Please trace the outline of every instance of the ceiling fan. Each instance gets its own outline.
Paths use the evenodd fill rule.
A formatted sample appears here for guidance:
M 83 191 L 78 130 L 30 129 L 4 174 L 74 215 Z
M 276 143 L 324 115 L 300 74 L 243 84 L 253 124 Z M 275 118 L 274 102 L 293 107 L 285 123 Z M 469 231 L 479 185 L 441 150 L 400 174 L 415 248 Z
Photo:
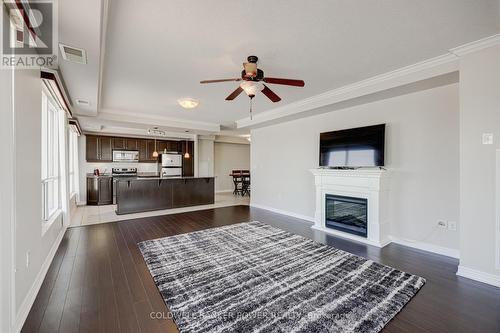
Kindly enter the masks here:
M 241 77 L 237 78 L 224 79 L 208 80 L 199 81 L 201 84 L 212 83 L 235 81 L 237 82 L 242 81 L 237 89 L 227 96 L 225 100 L 233 100 L 244 91 L 250 99 L 250 116 L 252 119 L 252 100 L 255 96 L 257 92 L 261 91 L 266 96 L 273 102 L 278 102 L 282 99 L 267 86 L 260 81 L 270 84 L 276 84 L 302 87 L 305 85 L 304 81 L 292 79 L 278 78 L 265 77 L 263 71 L 257 67 L 258 57 L 252 55 L 247 58 L 247 62 L 242 64 L 244 68 L 241 73 Z

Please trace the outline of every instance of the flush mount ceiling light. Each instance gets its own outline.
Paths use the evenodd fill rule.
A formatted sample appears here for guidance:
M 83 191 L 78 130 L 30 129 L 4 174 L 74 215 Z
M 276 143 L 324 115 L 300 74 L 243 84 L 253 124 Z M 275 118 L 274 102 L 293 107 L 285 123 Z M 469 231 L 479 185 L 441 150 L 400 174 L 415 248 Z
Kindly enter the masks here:
M 192 109 L 198 106 L 199 102 L 198 100 L 191 98 L 182 98 L 177 100 L 178 104 L 182 107 L 186 109 Z

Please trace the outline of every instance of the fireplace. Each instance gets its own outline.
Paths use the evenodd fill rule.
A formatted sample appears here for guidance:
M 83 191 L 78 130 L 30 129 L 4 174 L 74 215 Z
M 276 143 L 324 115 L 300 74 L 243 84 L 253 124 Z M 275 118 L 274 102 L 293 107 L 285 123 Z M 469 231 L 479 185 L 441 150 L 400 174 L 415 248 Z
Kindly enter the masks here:
M 367 199 L 327 194 L 325 196 L 325 227 L 356 235 L 358 236 L 367 237 L 368 216 L 367 215 Z
M 316 206 L 313 229 L 326 233 L 379 247 L 382 247 L 390 243 L 390 216 L 388 212 L 390 172 L 386 170 L 360 168 L 355 170 L 315 169 L 310 170 L 315 176 L 316 198 Z

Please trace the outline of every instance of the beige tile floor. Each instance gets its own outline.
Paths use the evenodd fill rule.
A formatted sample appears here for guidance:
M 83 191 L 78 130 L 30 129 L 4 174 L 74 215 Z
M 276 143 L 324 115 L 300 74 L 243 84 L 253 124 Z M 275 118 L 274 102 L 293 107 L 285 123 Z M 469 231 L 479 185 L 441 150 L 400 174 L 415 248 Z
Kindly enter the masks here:
M 249 205 L 250 200 L 248 196 L 243 197 L 234 195 L 231 193 L 217 193 L 215 197 L 215 203 L 210 205 L 197 206 L 181 208 L 162 210 L 148 212 L 120 215 L 115 214 L 116 205 L 90 206 L 81 206 L 77 208 L 72 217 L 70 227 L 103 223 L 125 220 L 151 216 L 155 216 L 172 214 L 199 210 L 222 207 L 237 205 Z

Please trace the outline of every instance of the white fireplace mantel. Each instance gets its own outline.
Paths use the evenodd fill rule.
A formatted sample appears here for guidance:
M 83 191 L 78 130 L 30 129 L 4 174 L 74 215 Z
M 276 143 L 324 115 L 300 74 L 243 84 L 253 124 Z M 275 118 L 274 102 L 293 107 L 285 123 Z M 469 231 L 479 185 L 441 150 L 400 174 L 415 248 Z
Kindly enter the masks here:
M 390 233 L 390 223 L 388 211 L 389 177 L 389 171 L 378 169 L 361 169 L 351 170 L 323 169 L 310 169 L 315 178 L 316 198 L 315 223 L 312 228 L 318 230 L 337 236 L 354 240 L 379 247 L 382 247 L 390 243 L 389 235 Z M 327 194 L 367 199 L 367 213 L 368 217 L 367 230 L 367 238 L 325 227 L 325 197 Z

